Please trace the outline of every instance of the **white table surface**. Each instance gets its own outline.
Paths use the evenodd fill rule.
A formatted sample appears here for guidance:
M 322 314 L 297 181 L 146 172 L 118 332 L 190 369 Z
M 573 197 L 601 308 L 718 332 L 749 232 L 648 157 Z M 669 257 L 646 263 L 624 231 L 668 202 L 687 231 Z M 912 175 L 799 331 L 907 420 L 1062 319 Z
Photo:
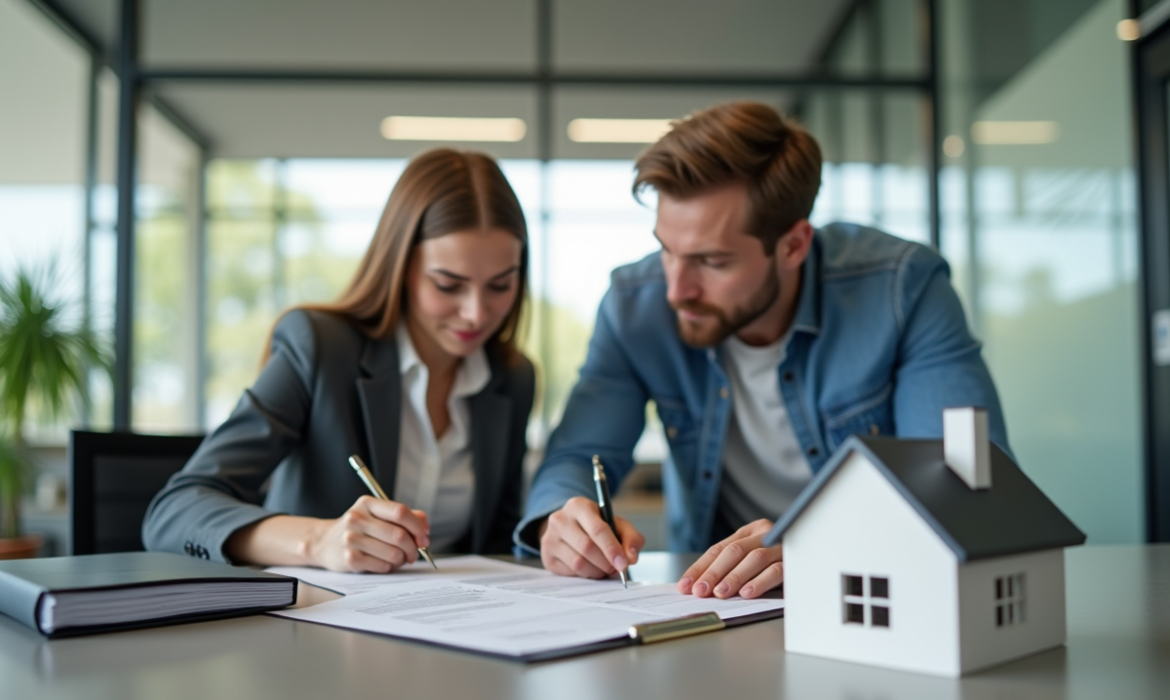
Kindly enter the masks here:
M 782 619 L 647 647 L 630 647 L 540 664 L 524 664 L 265 615 L 50 641 L 0 615 L 0 699 L 133 700 L 141 698 L 249 700 L 319 698 L 605 698 L 653 698 L 719 700 L 754 698 L 807 698 L 821 700 L 1079 698 L 1097 700 L 1170 699 L 1170 545 L 1081 547 L 1067 552 L 1068 645 L 957 680 L 887 670 L 784 653 Z M 638 580 L 672 580 L 694 556 L 649 553 L 633 571 Z M 333 595 L 313 588 L 306 599 L 317 600 Z

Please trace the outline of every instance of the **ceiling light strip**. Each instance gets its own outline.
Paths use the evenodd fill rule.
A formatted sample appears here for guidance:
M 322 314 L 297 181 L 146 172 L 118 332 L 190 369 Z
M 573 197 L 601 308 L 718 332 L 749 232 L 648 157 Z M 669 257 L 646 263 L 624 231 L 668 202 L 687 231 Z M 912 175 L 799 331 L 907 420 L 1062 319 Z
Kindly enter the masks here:
M 1054 121 L 978 121 L 973 123 L 971 131 L 972 139 L 976 144 L 985 145 L 1037 145 L 1053 143 L 1059 139 L 1059 124 Z
M 567 130 L 569 139 L 578 143 L 654 143 L 671 129 L 671 119 L 610 119 L 578 118 L 569 122 Z
M 518 142 L 524 140 L 527 130 L 525 120 L 517 118 L 473 118 L 451 117 L 395 116 L 388 116 L 381 122 L 381 135 L 388 140 L 449 142 L 454 141 L 489 142 Z

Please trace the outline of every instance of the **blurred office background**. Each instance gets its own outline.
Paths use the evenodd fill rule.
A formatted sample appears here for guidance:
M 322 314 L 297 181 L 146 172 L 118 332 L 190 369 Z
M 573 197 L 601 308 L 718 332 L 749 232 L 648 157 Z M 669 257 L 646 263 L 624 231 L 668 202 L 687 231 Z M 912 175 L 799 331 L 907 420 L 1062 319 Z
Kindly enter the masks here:
M 512 119 L 501 132 L 456 143 L 498 155 L 525 208 L 532 234 L 532 308 L 527 345 L 543 379 L 529 439 L 538 453 L 572 386 L 610 269 L 654 251 L 653 210 L 630 197 L 631 161 L 662 124 L 579 120 L 667 120 L 727 99 L 762 99 L 802 120 L 820 140 L 827 157 L 813 223 L 845 220 L 869 224 L 942 250 L 1001 393 L 1013 446 L 1023 468 L 1096 543 L 1139 542 L 1148 538 L 1141 380 L 1141 248 L 1136 211 L 1131 50 L 1118 26 L 1155 3 L 1099 0 L 497 0 L 372 1 L 368 0 L 142 0 L 137 51 L 136 180 L 130 333 L 116 344 L 118 264 L 119 37 L 122 4 L 116 0 L 0 0 L 0 273 L 55 262 L 59 297 L 74 300 L 83 319 L 132 360 L 127 374 L 92 376 L 88 400 L 70 421 L 35 424 L 34 439 L 50 455 L 72 424 L 178 434 L 205 431 L 224 419 L 257 373 L 262 344 L 276 316 L 291 304 L 329 299 L 346 283 L 405 159 L 439 142 L 386 138 L 386 116 Z M 651 465 L 665 457 L 665 444 L 653 412 L 637 458 Z M 644 517 L 657 518 L 651 497 Z

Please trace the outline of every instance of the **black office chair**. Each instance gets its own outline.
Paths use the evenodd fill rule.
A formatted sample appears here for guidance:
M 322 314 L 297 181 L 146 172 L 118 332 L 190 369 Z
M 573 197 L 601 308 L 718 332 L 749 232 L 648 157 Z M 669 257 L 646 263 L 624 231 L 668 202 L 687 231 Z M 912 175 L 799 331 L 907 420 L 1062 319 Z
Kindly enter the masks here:
M 149 503 L 171 476 L 182 468 L 202 441 L 203 436 L 175 436 L 71 431 L 69 449 L 72 478 L 70 493 L 71 554 L 86 554 L 143 550 L 141 527 Z

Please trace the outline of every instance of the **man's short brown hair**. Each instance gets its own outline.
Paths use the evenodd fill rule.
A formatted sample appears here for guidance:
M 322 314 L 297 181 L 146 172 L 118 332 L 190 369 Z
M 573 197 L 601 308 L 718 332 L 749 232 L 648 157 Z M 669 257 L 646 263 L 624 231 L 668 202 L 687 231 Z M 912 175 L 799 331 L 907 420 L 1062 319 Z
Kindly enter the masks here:
M 760 239 L 767 255 L 772 255 L 781 236 L 810 214 L 820 185 L 822 155 L 816 140 L 799 125 L 783 117 L 771 106 L 754 102 L 731 102 L 701 110 L 673 123 L 670 131 L 640 155 L 635 164 L 636 175 L 632 189 L 636 198 L 648 187 L 674 199 L 687 199 L 714 188 L 740 182 L 746 184 L 748 193 L 747 233 Z

